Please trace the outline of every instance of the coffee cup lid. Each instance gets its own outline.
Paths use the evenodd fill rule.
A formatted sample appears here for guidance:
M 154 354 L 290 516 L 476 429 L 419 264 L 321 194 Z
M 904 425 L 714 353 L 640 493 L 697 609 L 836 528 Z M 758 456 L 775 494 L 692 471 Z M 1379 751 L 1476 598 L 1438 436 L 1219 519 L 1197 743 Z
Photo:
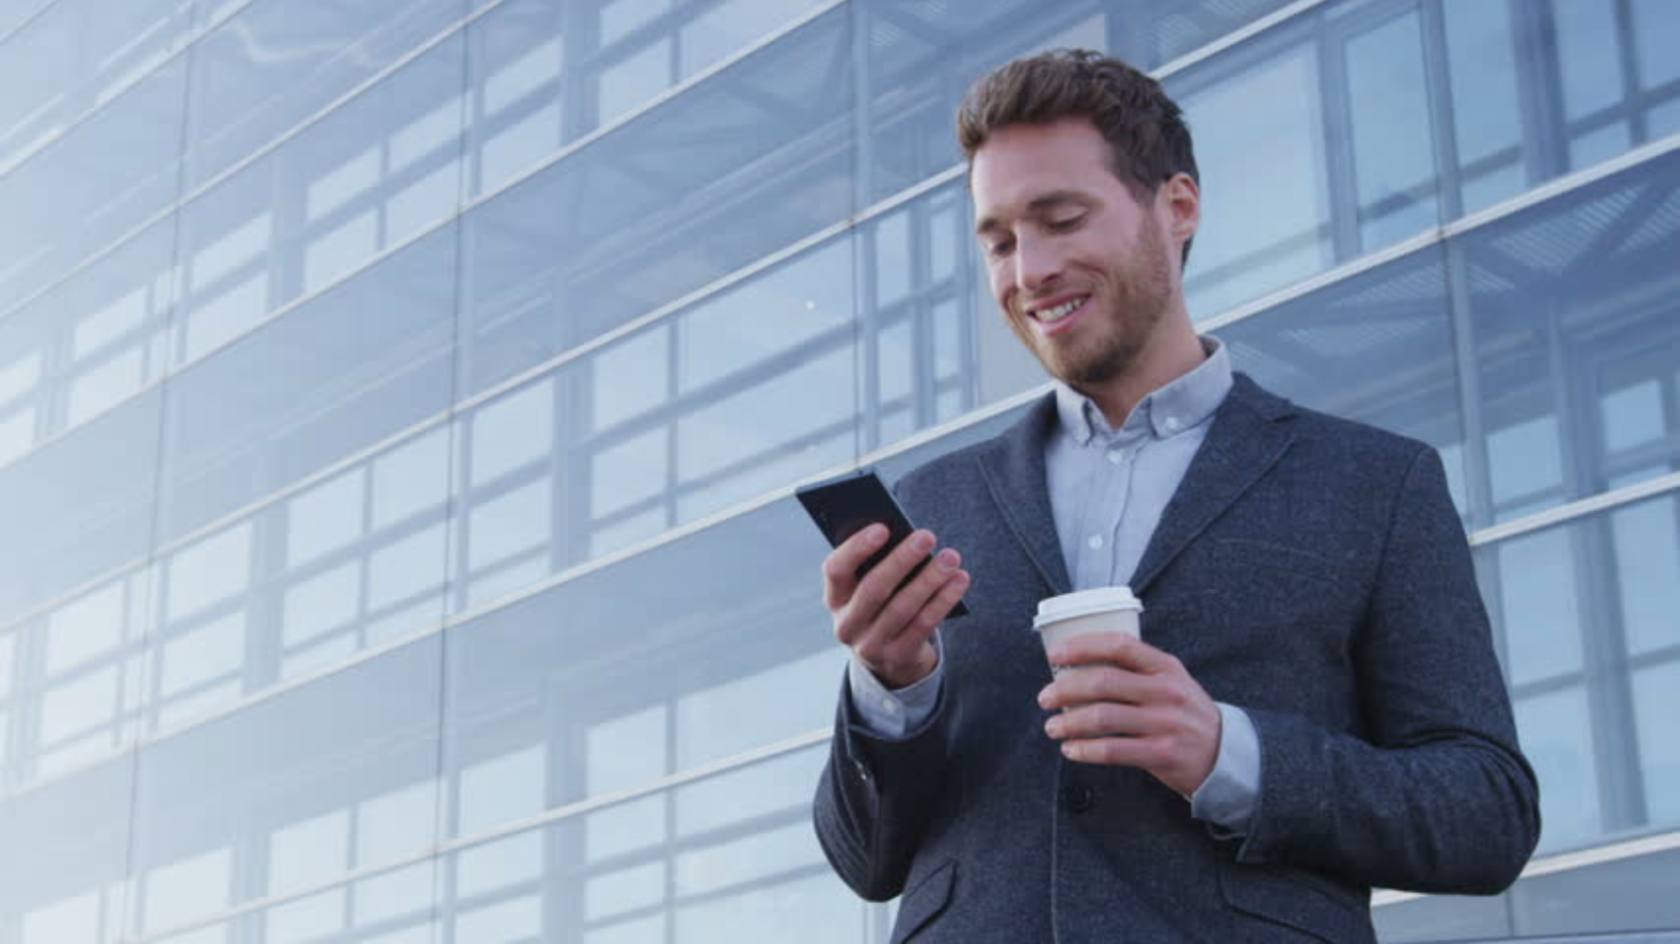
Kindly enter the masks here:
M 1049 623 L 1095 613 L 1116 610 L 1142 611 L 1142 604 L 1126 586 L 1099 588 L 1060 595 L 1044 599 L 1039 602 L 1033 626 L 1036 631 Z

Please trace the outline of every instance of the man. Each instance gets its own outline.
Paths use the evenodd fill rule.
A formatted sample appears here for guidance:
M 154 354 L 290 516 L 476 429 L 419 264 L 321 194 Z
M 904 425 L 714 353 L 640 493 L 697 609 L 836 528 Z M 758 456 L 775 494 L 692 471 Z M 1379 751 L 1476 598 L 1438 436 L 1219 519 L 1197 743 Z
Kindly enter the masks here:
M 1436 453 L 1414 441 L 1296 407 L 1232 371 L 1225 348 L 1195 334 L 1184 302 L 1181 271 L 1200 218 L 1199 188 L 1189 134 L 1177 108 L 1148 76 L 1091 53 L 1059 52 L 1012 63 L 979 81 L 960 110 L 959 127 L 992 292 L 1010 325 L 1058 383 L 1010 432 L 915 470 L 897 488 L 912 517 L 929 528 L 906 540 L 860 582 L 851 575 L 886 539 L 880 526 L 858 533 L 824 562 L 826 602 L 853 657 L 814 814 L 820 842 L 841 878 L 868 900 L 903 895 L 892 942 L 1371 941 L 1370 887 L 1494 894 L 1515 880 L 1538 838 L 1537 786 L 1517 739 L 1465 542 Z M 1048 654 L 1054 664 L 1082 666 L 1053 680 L 1031 622 L 1038 600 L 1072 590 L 1128 583 L 1144 604 L 1142 638 L 1078 639 Z M 937 536 L 948 545 L 914 581 L 894 591 Z M 972 615 L 940 625 L 960 597 Z

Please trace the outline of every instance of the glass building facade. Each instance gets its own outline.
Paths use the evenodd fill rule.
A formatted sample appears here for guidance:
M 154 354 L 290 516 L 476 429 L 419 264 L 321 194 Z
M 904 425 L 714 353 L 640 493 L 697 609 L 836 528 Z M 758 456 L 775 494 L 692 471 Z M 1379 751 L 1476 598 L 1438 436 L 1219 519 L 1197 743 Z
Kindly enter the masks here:
M 1107 49 L 1158 75 L 1190 115 L 1203 171 L 1204 222 L 1186 278 L 1192 313 L 1258 381 L 1305 404 L 1420 437 L 1441 450 L 1468 530 L 1526 749 L 1542 778 L 1545 836 L 1524 879 L 1493 899 L 1377 893 L 1372 913 L 1384 940 L 1680 940 L 1680 54 L 1680 2 L 1645 0 L 12 0 L 0 7 L 0 944 L 885 942 L 893 907 L 860 903 L 828 872 L 807 819 L 844 661 L 817 589 L 824 544 L 790 497 L 794 483 L 869 463 L 892 475 L 1004 427 L 1045 386 L 985 296 L 951 114 L 971 79 L 1016 55 L 1068 45 Z

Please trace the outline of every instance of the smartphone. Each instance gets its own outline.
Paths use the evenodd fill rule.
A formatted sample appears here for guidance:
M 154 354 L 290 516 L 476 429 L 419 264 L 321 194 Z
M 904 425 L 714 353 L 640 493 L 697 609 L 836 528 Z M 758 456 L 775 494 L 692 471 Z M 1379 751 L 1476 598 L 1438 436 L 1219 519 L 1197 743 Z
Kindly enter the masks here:
M 908 517 L 872 469 L 866 469 L 837 478 L 797 488 L 795 495 L 831 545 L 837 547 L 857 532 L 874 523 L 885 524 L 889 530 L 889 538 L 886 544 L 859 567 L 856 575 L 860 579 L 915 529 Z M 967 607 L 959 600 L 948 615 L 952 618 L 967 615 Z M 901 582 L 900 587 L 910 582 L 929 562 L 924 560 Z

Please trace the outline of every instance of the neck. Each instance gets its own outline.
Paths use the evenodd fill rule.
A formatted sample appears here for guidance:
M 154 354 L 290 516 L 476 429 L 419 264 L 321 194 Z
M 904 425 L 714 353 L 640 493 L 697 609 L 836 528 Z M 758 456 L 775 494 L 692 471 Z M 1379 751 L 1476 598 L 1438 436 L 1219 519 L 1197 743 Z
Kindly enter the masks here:
M 1206 359 L 1200 340 L 1191 326 L 1187 314 L 1171 319 L 1173 329 L 1158 333 L 1136 359 L 1133 368 L 1109 380 L 1080 391 L 1101 409 L 1111 428 L 1119 429 L 1139 402 L 1151 393 L 1192 371 Z

